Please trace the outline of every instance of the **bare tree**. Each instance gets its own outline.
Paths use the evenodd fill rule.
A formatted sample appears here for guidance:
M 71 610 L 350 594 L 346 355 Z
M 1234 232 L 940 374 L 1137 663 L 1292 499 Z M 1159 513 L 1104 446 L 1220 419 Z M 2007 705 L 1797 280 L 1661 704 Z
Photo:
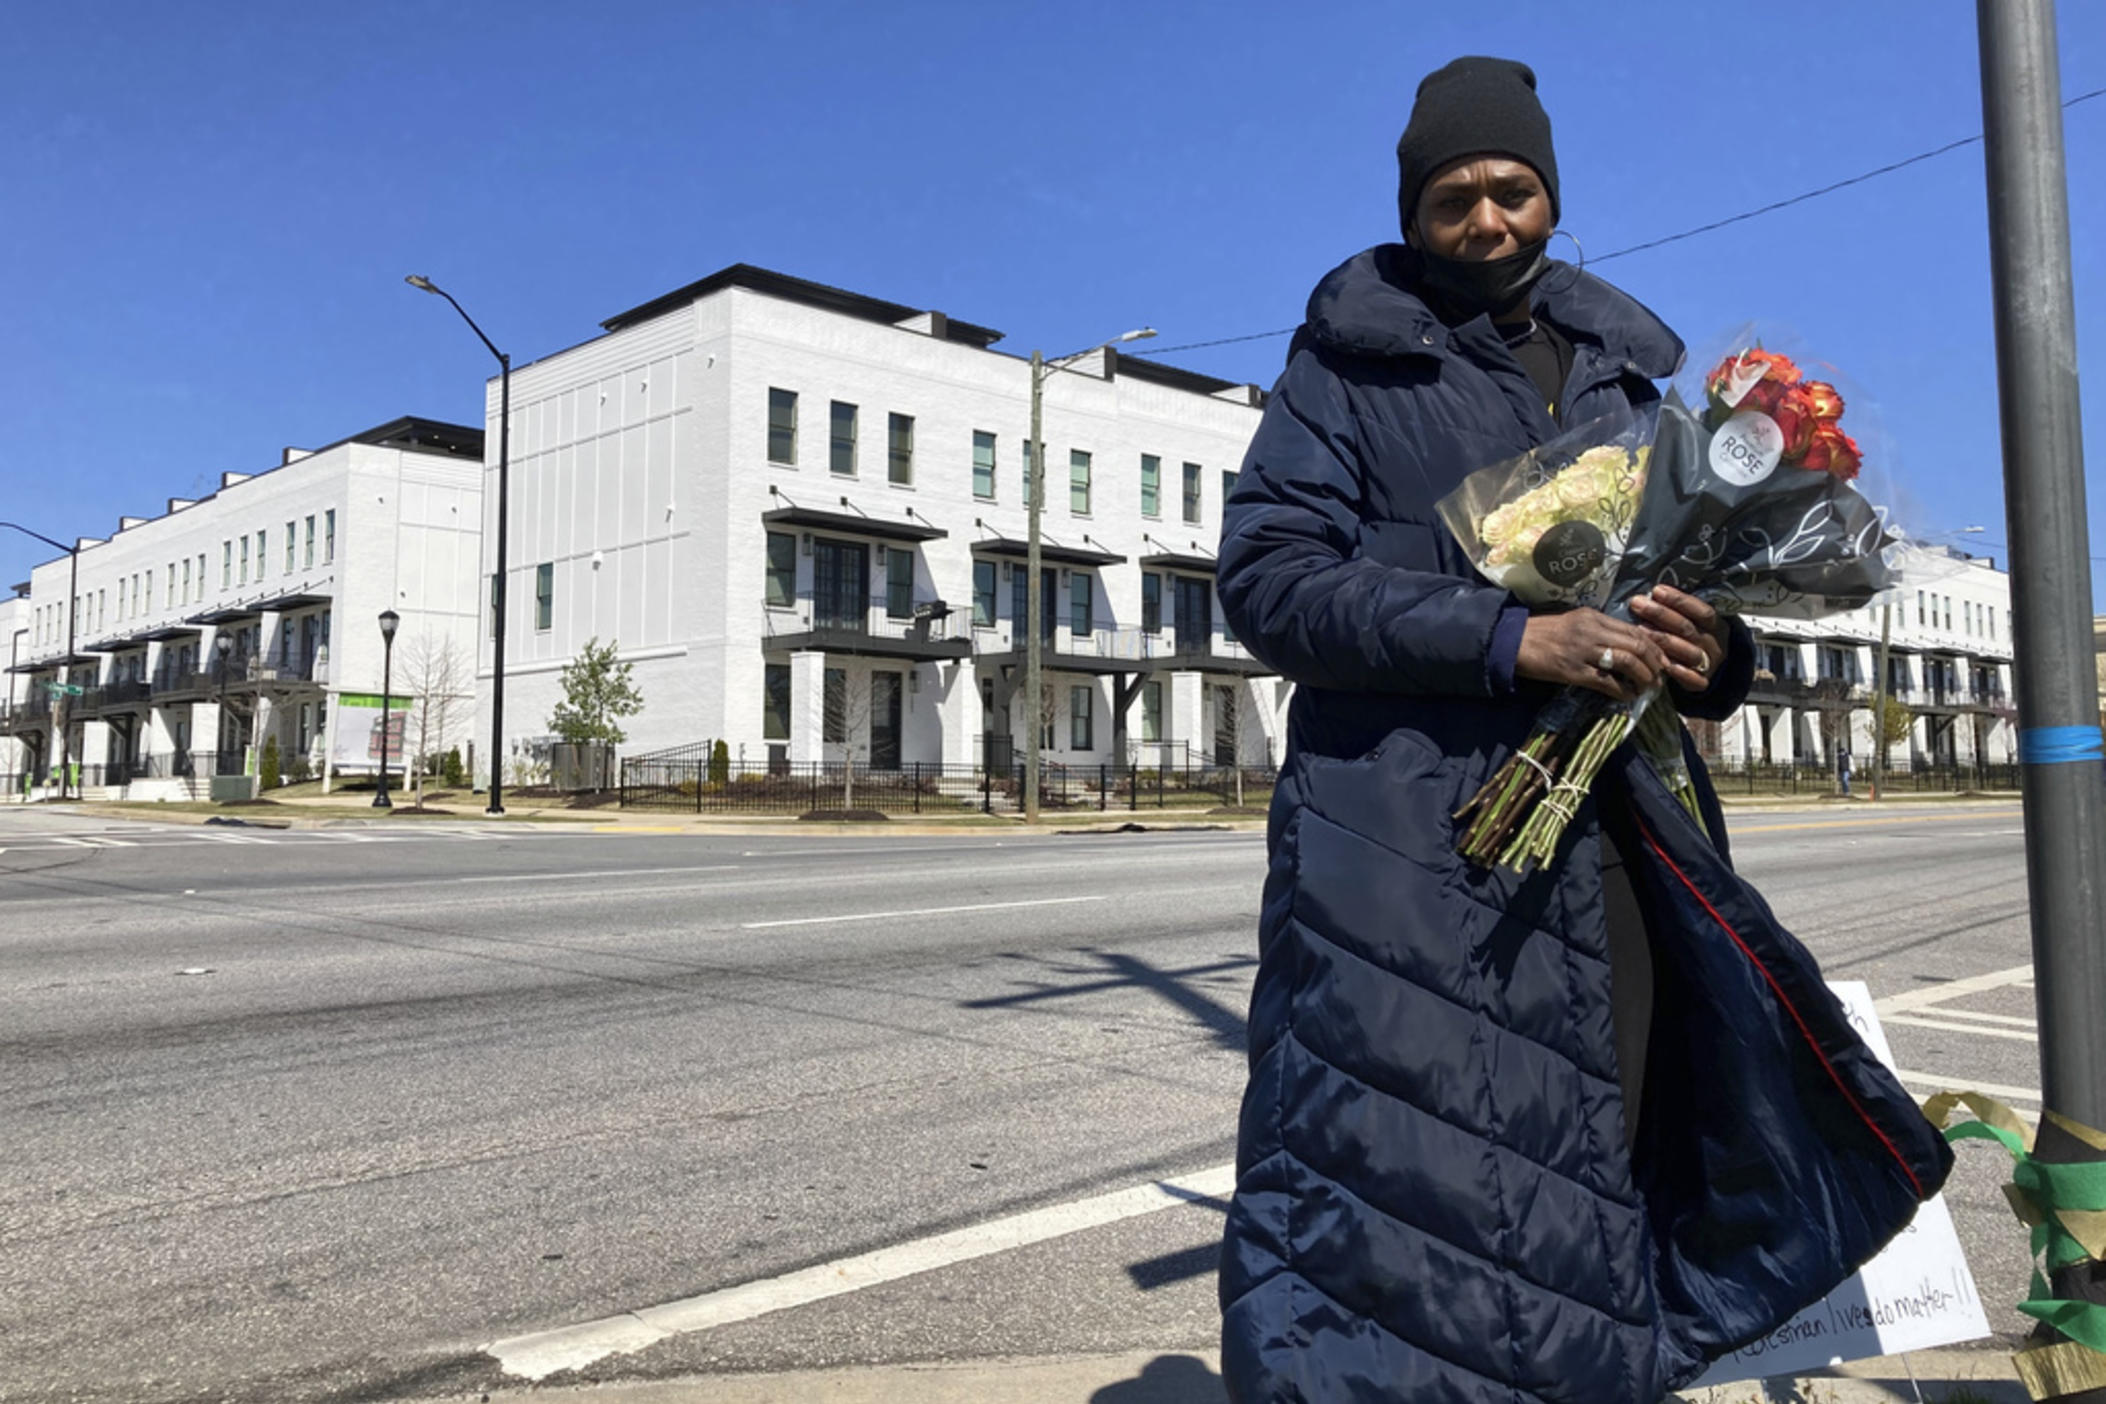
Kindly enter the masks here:
M 823 741 L 828 749 L 838 745 L 842 753 L 844 782 L 843 809 L 853 809 L 853 780 L 857 751 L 857 737 L 868 737 L 873 711 L 873 689 L 869 673 L 850 675 L 845 669 L 827 668 L 825 672 L 823 706 L 824 726 Z
M 409 753 L 416 758 L 413 766 L 416 803 L 422 806 L 424 773 L 428 767 L 427 756 L 449 746 L 456 718 L 471 695 L 472 671 L 464 651 L 453 639 L 420 632 L 399 649 L 397 667 L 408 695 L 414 699 L 411 716 L 415 739 Z

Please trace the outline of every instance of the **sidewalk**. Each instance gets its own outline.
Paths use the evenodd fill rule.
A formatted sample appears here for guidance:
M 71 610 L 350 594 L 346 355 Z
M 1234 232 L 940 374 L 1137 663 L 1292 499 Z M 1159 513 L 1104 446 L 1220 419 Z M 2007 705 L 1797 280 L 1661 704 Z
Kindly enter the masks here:
M 726 1375 L 622 1384 L 506 1389 L 479 1396 L 498 1404 L 569 1400 L 577 1404 L 1227 1404 L 1215 1348 L 1185 1351 L 919 1364 L 771 1374 Z M 2027 1404 L 2028 1396 L 2005 1349 L 1937 1349 L 1857 1362 L 1813 1375 L 1761 1382 L 1751 1381 L 1671 1396 L 1698 1404 L 1745 1404 L 1749 1401 L 1790 1400 L 1803 1404 L 1895 1404 L 1942 1400 L 1961 1394 L 1980 1404 Z

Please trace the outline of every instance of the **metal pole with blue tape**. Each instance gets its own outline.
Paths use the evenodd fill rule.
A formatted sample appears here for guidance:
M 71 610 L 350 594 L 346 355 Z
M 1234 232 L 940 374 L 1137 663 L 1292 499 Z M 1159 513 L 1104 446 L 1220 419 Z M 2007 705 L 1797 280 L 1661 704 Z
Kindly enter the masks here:
M 2091 590 L 2074 307 L 2055 18 L 2052 0 L 1977 0 L 2001 427 L 2013 598 L 2015 691 L 2019 710 L 2027 869 L 2044 1108 L 2087 1127 L 2106 1127 L 2106 784 L 2090 615 Z M 2106 1155 L 2044 1115 L 2035 1153 L 2042 1163 L 2096 1163 Z M 2050 1278 L 2055 1299 L 2106 1303 L 2106 1280 L 2089 1261 L 2062 1266 Z M 2096 1372 L 2049 1395 L 2065 1401 L 2106 1399 L 2106 1372 Z M 2045 1326 L 2033 1344 L 2044 1352 L 2068 1348 Z

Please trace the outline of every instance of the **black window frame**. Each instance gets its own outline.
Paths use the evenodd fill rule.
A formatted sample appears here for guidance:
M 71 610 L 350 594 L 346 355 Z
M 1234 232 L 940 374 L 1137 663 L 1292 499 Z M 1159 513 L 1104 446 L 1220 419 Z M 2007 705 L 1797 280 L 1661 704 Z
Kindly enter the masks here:
M 1069 624 L 1071 635 L 1078 639 L 1092 635 L 1094 631 L 1094 582 L 1089 572 L 1077 569 L 1071 574 L 1069 582 Z
M 887 479 L 893 486 L 912 486 L 913 480 L 914 416 L 893 411 L 888 413 L 887 436 Z
M 857 440 L 859 436 L 859 406 L 854 403 L 832 400 L 829 409 L 829 470 L 834 476 L 857 477 Z M 842 431 L 844 420 L 845 411 L 846 436 Z
M 972 623 L 974 627 L 993 627 L 996 623 L 999 577 L 998 563 L 992 559 L 976 558 L 973 563 L 973 588 Z
M 1182 520 L 1189 524 L 1197 524 L 1203 520 L 1203 465 L 1187 461 L 1182 464 Z
M 553 611 L 553 562 L 537 563 L 535 584 L 536 598 L 536 633 L 547 632 L 552 629 Z
M 996 435 L 987 431 L 973 430 L 972 435 L 972 490 L 976 500 L 995 501 L 997 477 L 996 467 L 998 443 Z M 984 475 L 985 491 L 981 491 Z
M 911 550 L 894 547 L 885 552 L 886 586 L 886 612 L 889 619 L 909 619 L 913 616 L 914 556 Z
M 1141 629 L 1144 634 L 1160 635 L 1162 631 L 1162 600 L 1163 576 L 1160 572 L 1144 571 L 1142 575 L 1141 618 Z
M 763 694 L 763 741 L 789 741 L 792 698 L 792 668 L 788 663 L 765 663 L 764 667 Z
M 797 538 L 794 533 L 770 531 L 766 533 L 765 562 L 765 604 L 771 608 L 793 608 L 796 602 Z
M 767 454 L 769 463 L 795 467 L 797 460 L 798 392 L 771 386 L 768 393 Z

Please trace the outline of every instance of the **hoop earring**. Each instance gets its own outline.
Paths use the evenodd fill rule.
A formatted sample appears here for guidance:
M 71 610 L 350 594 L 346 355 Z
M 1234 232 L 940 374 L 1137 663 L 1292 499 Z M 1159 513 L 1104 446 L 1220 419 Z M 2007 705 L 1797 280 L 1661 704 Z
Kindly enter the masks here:
M 1556 290 L 1562 293 L 1576 286 L 1584 272 L 1586 258 L 1579 240 L 1567 230 L 1556 228 L 1546 240 L 1546 250 L 1549 240 L 1562 236 L 1572 242 L 1579 255 L 1579 262 L 1575 265 L 1570 265 L 1572 272 L 1571 278 Z

